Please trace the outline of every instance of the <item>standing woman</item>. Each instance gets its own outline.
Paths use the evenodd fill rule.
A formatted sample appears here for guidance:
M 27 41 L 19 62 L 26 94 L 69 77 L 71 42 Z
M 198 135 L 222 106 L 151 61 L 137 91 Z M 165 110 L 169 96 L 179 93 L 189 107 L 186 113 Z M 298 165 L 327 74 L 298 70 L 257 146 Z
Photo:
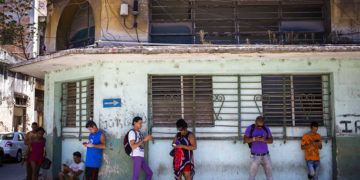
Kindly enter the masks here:
M 193 150 L 196 150 L 197 147 L 195 135 L 191 132 L 187 130 L 188 126 L 185 120 L 184 119 L 180 119 L 176 122 L 176 126 L 179 132 L 176 135 L 173 140 L 174 154 L 173 165 L 175 177 L 176 180 L 181 180 L 183 175 L 185 178 L 185 180 L 191 180 L 193 177 L 195 173 L 193 153 Z
M 32 180 L 36 180 L 38 179 L 40 167 L 44 159 L 45 155 L 45 145 L 46 141 L 44 137 L 45 131 L 42 127 L 40 127 L 36 129 L 35 133 L 36 133 L 30 145 L 30 155 L 29 159 L 32 170 L 32 174 L 31 178 Z

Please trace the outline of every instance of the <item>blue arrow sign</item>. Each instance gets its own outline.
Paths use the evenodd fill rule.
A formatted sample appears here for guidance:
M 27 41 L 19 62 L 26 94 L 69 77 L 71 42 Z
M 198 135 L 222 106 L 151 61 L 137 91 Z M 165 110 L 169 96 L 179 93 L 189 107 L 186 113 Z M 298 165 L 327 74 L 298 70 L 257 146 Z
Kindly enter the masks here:
M 119 98 L 115 98 L 113 99 L 103 99 L 103 108 L 119 107 L 121 107 L 121 99 Z

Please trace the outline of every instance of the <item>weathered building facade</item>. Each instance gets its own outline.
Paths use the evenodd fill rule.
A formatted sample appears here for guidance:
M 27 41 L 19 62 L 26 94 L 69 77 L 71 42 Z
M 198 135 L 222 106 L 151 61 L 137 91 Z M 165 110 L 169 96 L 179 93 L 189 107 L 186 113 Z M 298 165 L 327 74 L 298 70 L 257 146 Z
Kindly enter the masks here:
M 0 132 L 22 131 L 24 132 L 30 130 L 30 126 L 32 122 L 39 122 L 41 125 L 43 121 L 43 107 L 42 103 L 43 99 L 43 87 L 41 87 L 42 81 L 37 80 L 34 78 L 24 74 L 20 73 L 13 72 L 8 69 L 10 66 L 21 61 L 16 57 L 11 55 L 4 50 L 0 49 L 0 118 Z
M 58 0 L 49 4 L 45 39 L 46 53 L 55 53 L 12 66 L 13 71 L 25 73 L 45 80 L 45 126 L 48 133 L 48 152 L 53 161 L 52 174 L 56 175 L 62 163 L 70 160 L 73 151 L 86 152 L 81 143 L 86 140 L 88 132 L 84 126 L 87 120 L 93 119 L 107 135 L 107 143 L 101 175 L 102 179 L 128 179 L 131 174 L 131 160 L 123 151 L 122 140 L 126 132 L 131 128 L 131 119 L 137 115 L 144 117 L 144 131 L 152 134 L 155 138 L 147 147 L 147 157 L 155 179 L 173 179 L 172 160 L 168 154 L 171 149 L 171 138 L 177 133 L 173 123 L 179 118 L 185 118 L 190 124 L 198 139 L 198 148 L 195 152 L 196 170 L 195 179 L 246 179 L 248 174 L 249 150 L 242 140 L 245 128 L 259 115 L 264 114 L 276 140 L 270 147 L 275 179 L 305 179 L 307 175 L 303 153 L 300 148 L 300 138 L 309 128 L 309 122 L 316 121 L 321 124 L 320 133 L 324 140 L 324 147 L 321 151 L 321 162 L 320 179 L 358 179 L 360 175 L 358 165 L 359 130 L 360 90 L 359 86 L 360 64 L 359 43 L 358 1 L 299 1 L 274 0 L 190 1 L 161 0 L 145 1 L 125 1 L 106 0 L 102 1 Z M 108 108 L 103 104 L 108 101 L 121 102 L 117 107 Z M 128 10 L 121 8 L 122 4 L 128 4 Z M 261 169 L 259 177 L 264 178 Z M 335 46 L 324 43 L 339 44 Z
M 104 179 L 129 178 L 131 171 L 130 160 L 124 152 L 121 143 L 125 134 L 131 127 L 132 116 L 139 115 L 145 118 L 145 130 L 153 134 L 155 138 L 148 148 L 148 159 L 154 171 L 154 179 L 168 179 L 172 177 L 171 159 L 168 153 L 171 149 L 171 137 L 177 132 L 173 124 L 177 118 L 184 117 L 194 125 L 192 130 L 196 132 L 198 140 L 198 148 L 195 153 L 197 169 L 196 179 L 240 179 L 247 176 L 249 153 L 248 147 L 241 142 L 245 127 L 251 123 L 257 115 L 262 114 L 269 117 L 269 124 L 277 140 L 270 147 L 274 170 L 274 177 L 281 179 L 303 179 L 307 175 L 300 144 L 300 136 L 308 130 L 308 121 L 313 120 L 318 121 L 322 124 L 320 132 L 324 140 L 324 147 L 321 152 L 321 179 L 331 179 L 334 172 L 339 179 L 357 178 L 356 167 L 349 169 L 341 165 L 343 158 L 349 155 L 345 146 L 357 146 L 345 142 L 358 139 L 357 123 L 358 99 L 359 52 L 330 52 L 319 46 L 319 52 L 312 52 L 314 47 L 299 49 L 295 46 L 293 50 L 306 52 L 285 52 L 290 49 L 269 48 L 203 48 L 155 47 L 139 48 L 70 50 L 49 56 L 32 64 L 15 67 L 16 71 L 28 72 L 35 71 L 32 75 L 45 76 L 45 126 L 49 134 L 48 148 L 53 157 L 55 169 L 64 161 L 71 159 L 71 152 L 78 150 L 85 154 L 81 142 L 86 140 L 88 132 L 84 127 L 86 120 L 93 119 L 107 134 L 107 144 L 102 175 Z M 121 107 L 107 108 L 103 107 L 103 100 L 121 98 Z M 351 153 L 353 161 L 359 157 Z M 251 49 L 264 52 L 255 54 Z M 329 51 L 338 51 L 342 49 L 334 49 Z M 275 51 L 285 51 L 280 54 Z M 283 98 L 276 99 L 277 95 Z

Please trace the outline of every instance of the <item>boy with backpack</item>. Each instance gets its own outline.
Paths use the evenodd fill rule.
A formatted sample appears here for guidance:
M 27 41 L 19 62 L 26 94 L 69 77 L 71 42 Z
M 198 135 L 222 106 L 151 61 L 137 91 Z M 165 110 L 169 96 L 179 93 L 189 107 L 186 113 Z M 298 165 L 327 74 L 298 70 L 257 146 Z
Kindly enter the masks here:
M 319 149 L 322 149 L 322 145 L 321 138 L 320 134 L 317 133 L 318 127 L 318 123 L 316 122 L 312 122 L 310 126 L 310 132 L 307 133 L 303 135 L 301 143 L 301 149 L 304 150 L 305 158 L 308 169 L 308 178 L 312 180 L 317 180 L 318 178 L 320 164 L 320 160 Z
M 266 144 L 272 144 L 273 142 L 272 134 L 269 128 L 264 125 L 264 119 L 261 115 L 256 118 L 255 124 L 248 126 L 245 132 L 244 139 L 244 143 L 248 143 L 249 147 L 251 151 L 251 163 L 250 167 L 249 180 L 255 180 L 255 177 L 259 166 L 262 165 L 264 169 L 266 175 L 266 179 L 268 180 L 272 180 L 272 170 L 271 161 L 268 149 L 268 145 Z
M 135 117 L 132 122 L 133 128 L 126 135 L 124 139 L 124 144 L 125 152 L 130 156 L 131 156 L 133 163 L 133 173 L 132 180 L 138 180 L 142 168 L 146 175 L 146 180 L 151 180 L 152 178 L 153 173 L 144 158 L 144 147 L 145 143 L 146 143 L 152 139 L 152 135 L 148 135 L 144 137 L 140 131 L 142 126 L 142 118 L 140 117 Z

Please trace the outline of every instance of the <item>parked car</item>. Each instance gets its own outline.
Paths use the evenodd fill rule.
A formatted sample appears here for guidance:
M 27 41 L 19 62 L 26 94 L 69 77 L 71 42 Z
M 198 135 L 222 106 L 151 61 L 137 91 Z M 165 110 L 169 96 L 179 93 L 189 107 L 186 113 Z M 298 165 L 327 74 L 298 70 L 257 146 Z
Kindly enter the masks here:
M 4 150 L 5 159 L 6 158 L 15 158 L 15 160 L 20 163 L 23 157 L 23 153 L 25 152 L 26 148 L 26 146 L 24 142 L 25 138 L 25 134 L 21 132 L 12 132 L 10 133 L 0 133 L 0 148 L 1 146 Z
M 0 149 L 0 166 L 1 168 L 5 155 L 4 154 L 4 150 L 1 146 Z

